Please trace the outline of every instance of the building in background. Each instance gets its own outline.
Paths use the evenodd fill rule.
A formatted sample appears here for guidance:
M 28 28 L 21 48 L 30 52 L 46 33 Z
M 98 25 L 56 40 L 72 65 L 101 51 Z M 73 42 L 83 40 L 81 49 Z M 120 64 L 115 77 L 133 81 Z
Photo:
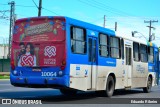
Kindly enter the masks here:
M 7 44 L 0 44 L 0 72 L 9 72 L 10 70 L 10 58 L 8 58 L 8 49 L 9 45 Z
M 7 58 L 8 54 L 8 48 L 9 46 L 5 44 L 0 44 L 0 59 L 7 59 L 8 57 Z

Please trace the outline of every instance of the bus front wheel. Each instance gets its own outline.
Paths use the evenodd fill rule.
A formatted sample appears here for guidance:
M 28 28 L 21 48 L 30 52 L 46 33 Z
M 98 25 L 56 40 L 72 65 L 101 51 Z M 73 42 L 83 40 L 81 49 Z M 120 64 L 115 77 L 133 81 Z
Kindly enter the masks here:
M 106 95 L 107 97 L 111 97 L 113 94 L 115 88 L 115 84 L 114 80 L 112 76 L 109 76 L 107 80 L 106 89 Z
M 152 82 L 152 81 L 151 77 L 148 77 L 147 86 L 148 87 L 144 87 L 143 90 L 146 94 L 147 93 L 151 92 Z

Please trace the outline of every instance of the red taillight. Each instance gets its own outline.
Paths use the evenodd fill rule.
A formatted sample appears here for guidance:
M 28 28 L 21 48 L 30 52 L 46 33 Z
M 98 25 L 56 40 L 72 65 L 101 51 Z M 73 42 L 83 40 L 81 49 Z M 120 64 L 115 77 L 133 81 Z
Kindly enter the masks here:
M 14 61 L 11 61 L 11 67 L 13 71 L 15 68 Z
M 65 69 L 65 66 L 62 66 L 60 67 L 62 71 L 63 70 Z
M 66 61 L 64 59 L 61 63 L 61 68 L 60 66 L 61 70 L 64 70 L 66 65 Z
M 63 65 L 61 66 L 65 66 L 66 65 L 66 61 L 64 59 L 61 64 Z

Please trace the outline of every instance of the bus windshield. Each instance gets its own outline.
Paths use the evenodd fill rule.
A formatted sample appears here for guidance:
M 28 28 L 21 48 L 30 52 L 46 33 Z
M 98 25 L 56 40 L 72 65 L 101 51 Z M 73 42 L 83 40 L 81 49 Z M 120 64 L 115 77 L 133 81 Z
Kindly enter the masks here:
M 32 67 L 37 66 L 35 67 L 48 66 L 60 66 L 62 60 L 64 60 L 65 42 L 65 22 L 64 18 L 44 17 L 40 17 L 42 18 L 30 18 L 18 20 L 16 22 L 14 28 L 13 38 L 12 42 L 11 59 L 14 63 L 15 66 L 20 66 L 18 67 L 27 66 Z

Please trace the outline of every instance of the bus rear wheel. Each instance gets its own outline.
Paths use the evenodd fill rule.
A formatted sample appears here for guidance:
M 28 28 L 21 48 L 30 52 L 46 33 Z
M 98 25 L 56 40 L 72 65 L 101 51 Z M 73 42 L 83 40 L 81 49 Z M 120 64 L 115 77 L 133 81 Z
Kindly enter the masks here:
M 143 90 L 146 94 L 147 93 L 151 92 L 152 82 L 152 81 L 151 77 L 148 77 L 147 86 L 148 87 L 144 87 Z
M 106 95 L 107 97 L 111 97 L 113 95 L 115 87 L 115 83 L 113 77 L 111 76 L 109 76 L 107 80 L 106 89 Z
M 60 89 L 60 91 L 63 95 L 72 96 L 77 94 L 77 90 L 71 89 Z

